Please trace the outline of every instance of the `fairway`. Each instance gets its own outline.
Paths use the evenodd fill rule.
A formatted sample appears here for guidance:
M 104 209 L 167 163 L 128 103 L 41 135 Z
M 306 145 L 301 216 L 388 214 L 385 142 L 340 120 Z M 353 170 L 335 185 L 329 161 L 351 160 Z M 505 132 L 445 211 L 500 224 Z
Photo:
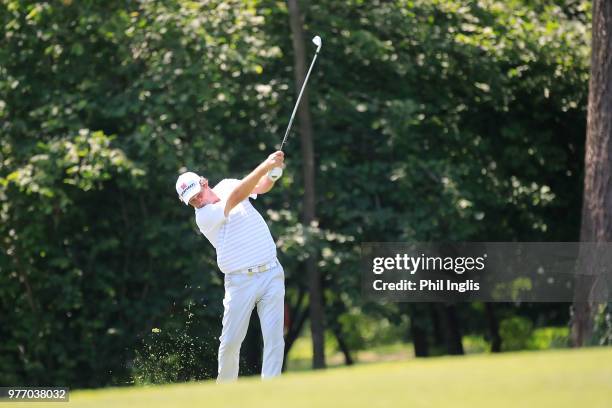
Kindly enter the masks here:
M 256 378 L 245 379 L 233 384 L 220 385 L 210 382 L 131 388 L 120 388 L 92 391 L 76 391 L 70 394 L 69 406 L 94 408 L 113 407 L 145 408 L 178 407 L 263 407 L 267 408 L 339 406 L 356 407 L 499 407 L 610 407 L 612 403 L 612 347 L 591 349 L 513 353 L 434 358 L 333 369 L 325 371 L 288 374 L 276 380 L 262 382 Z M 56 403 L 27 404 L 39 408 L 65 406 Z

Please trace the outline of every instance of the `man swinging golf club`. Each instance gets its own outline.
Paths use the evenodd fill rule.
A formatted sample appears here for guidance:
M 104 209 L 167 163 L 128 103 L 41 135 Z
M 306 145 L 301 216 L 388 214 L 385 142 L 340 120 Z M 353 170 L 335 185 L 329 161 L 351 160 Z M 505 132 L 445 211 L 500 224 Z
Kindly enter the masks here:
M 242 180 L 224 179 L 211 189 L 208 180 L 191 172 L 180 175 L 176 183 L 176 190 L 181 201 L 193 207 L 198 228 L 215 248 L 218 266 L 224 274 L 225 297 L 223 301 L 224 309 L 218 359 L 218 382 L 235 380 L 238 376 L 240 347 L 245 337 L 252 311 L 256 305 L 260 321 L 264 343 L 262 378 L 271 378 L 281 374 L 284 351 L 283 326 L 284 320 L 284 271 L 276 256 L 276 247 L 265 221 L 248 199 L 267 192 L 273 187 L 274 181 L 266 174 L 274 168 L 283 166 L 284 155 L 281 150 L 271 155 Z
M 181 201 L 194 207 L 197 224 L 200 230 L 216 249 L 218 266 L 225 275 L 224 311 L 218 358 L 218 382 L 235 380 L 238 376 L 240 347 L 245 337 L 252 310 L 256 305 L 260 320 L 264 343 L 262 378 L 270 378 L 280 375 L 284 352 L 283 326 L 284 320 L 284 271 L 276 256 L 276 247 L 266 223 L 248 200 L 269 191 L 282 173 L 285 158 L 282 150 L 290 131 L 300 100 L 322 44 L 320 36 L 315 36 L 312 40 L 317 49 L 301 88 L 279 151 L 272 154 L 242 180 L 228 179 L 223 180 L 211 189 L 208 184 L 208 180 L 190 172 L 180 175 L 176 183 L 176 190 Z

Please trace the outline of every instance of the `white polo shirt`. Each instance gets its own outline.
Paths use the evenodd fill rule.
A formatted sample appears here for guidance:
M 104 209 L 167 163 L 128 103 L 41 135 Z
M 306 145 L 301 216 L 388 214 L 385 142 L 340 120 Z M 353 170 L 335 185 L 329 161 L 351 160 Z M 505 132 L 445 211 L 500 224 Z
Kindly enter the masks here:
M 230 194 L 240 181 L 235 179 L 224 179 L 211 190 L 219 197 L 220 201 L 195 210 L 196 222 L 201 232 L 211 243 L 216 250 L 218 266 L 223 273 L 228 273 L 269 262 L 276 258 L 276 246 L 267 225 L 262 217 L 252 205 L 248 198 L 236 205 L 229 213 L 227 217 L 224 216 L 225 205 Z M 250 198 L 256 199 L 257 195 L 251 193 Z

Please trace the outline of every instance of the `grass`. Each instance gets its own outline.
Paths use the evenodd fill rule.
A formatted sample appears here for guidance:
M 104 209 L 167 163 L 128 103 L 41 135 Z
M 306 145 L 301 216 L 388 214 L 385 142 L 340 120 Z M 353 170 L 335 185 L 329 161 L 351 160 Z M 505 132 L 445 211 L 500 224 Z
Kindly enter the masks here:
M 442 357 L 344 367 L 321 371 L 290 373 L 274 380 L 263 382 L 256 378 L 243 379 L 233 384 L 218 385 L 208 382 L 146 387 L 136 387 L 72 392 L 67 406 L 89 408 L 227 407 L 252 408 L 261 407 L 270 408 L 331 407 L 344 406 L 353 408 L 366 407 L 499 407 L 610 407 L 612 402 L 612 348 L 574 349 L 547 351 L 473 355 L 457 357 Z M 34 408 L 57 407 L 57 403 L 30 403 Z

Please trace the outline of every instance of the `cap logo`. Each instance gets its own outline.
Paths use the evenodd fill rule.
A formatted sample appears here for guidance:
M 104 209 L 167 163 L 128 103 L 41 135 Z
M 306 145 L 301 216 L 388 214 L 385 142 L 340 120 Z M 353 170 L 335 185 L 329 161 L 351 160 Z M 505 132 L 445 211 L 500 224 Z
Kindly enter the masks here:
M 196 186 L 196 185 L 195 181 L 187 186 L 183 187 L 185 184 L 184 182 L 182 186 L 181 184 L 181 188 L 184 188 L 180 196 L 183 197 L 186 192 L 191 189 L 191 188 Z
M 180 188 L 184 190 L 185 189 L 187 188 L 187 184 L 186 183 L 182 183 L 180 187 Z

